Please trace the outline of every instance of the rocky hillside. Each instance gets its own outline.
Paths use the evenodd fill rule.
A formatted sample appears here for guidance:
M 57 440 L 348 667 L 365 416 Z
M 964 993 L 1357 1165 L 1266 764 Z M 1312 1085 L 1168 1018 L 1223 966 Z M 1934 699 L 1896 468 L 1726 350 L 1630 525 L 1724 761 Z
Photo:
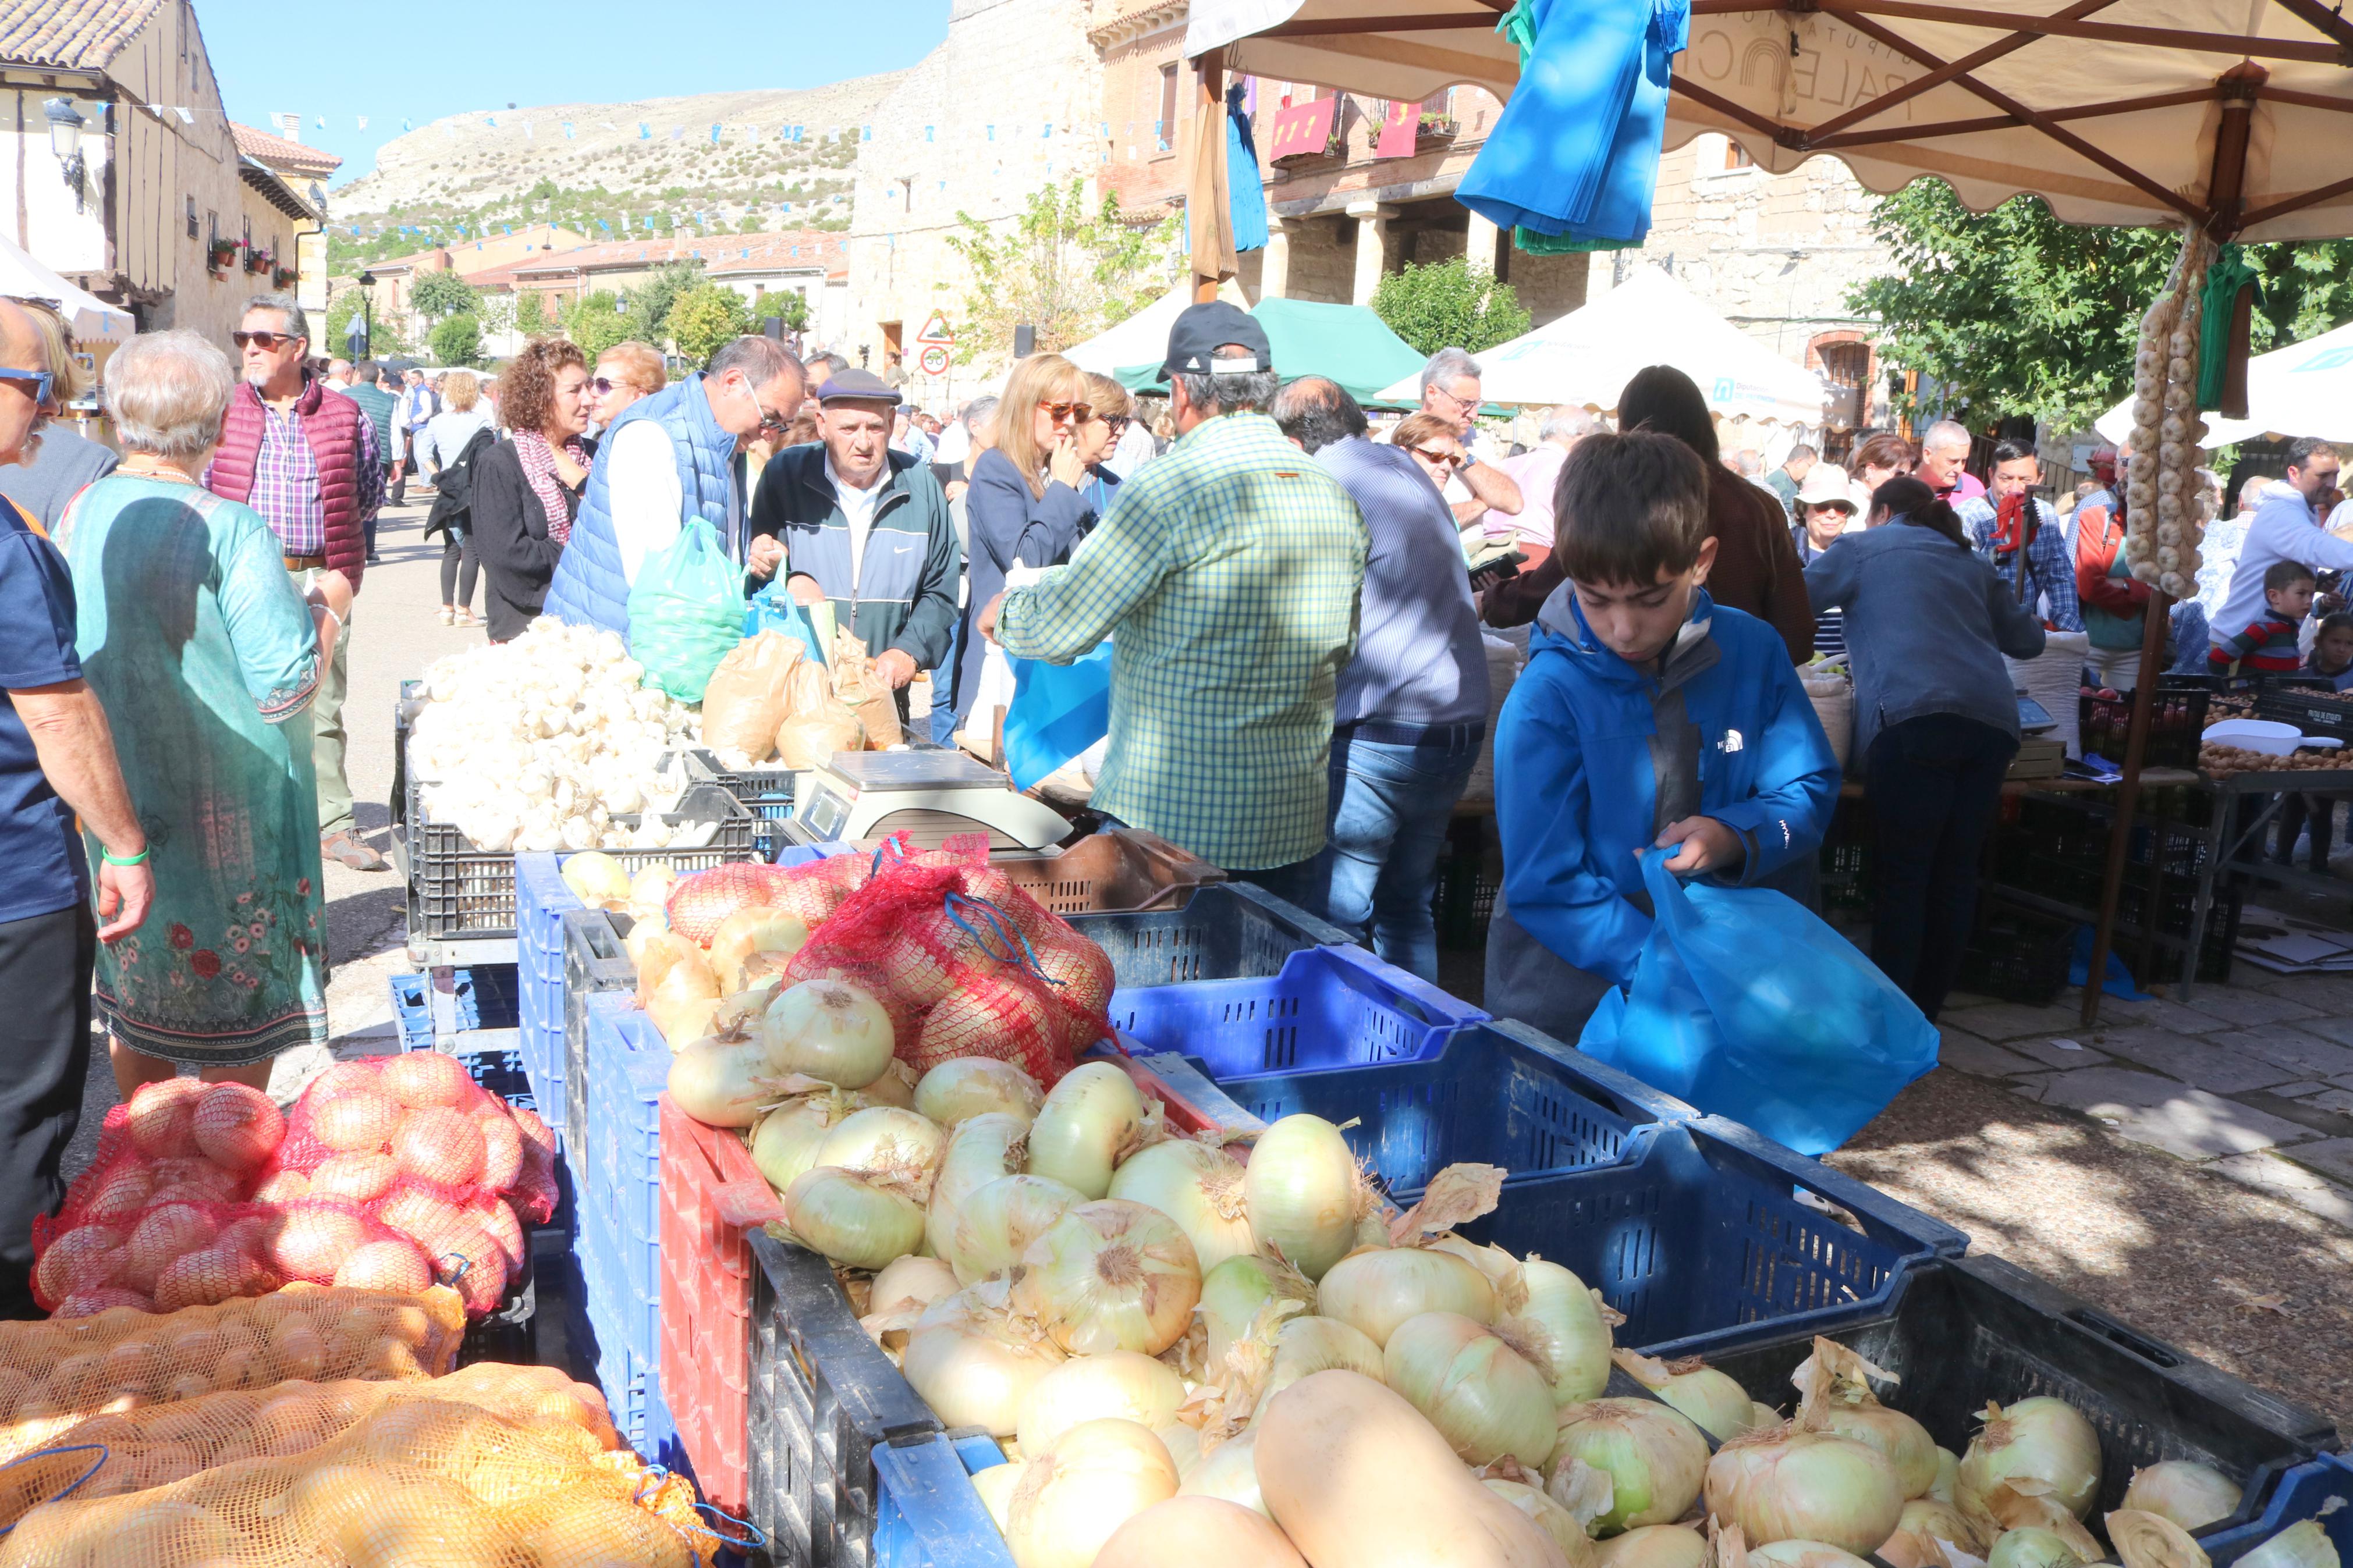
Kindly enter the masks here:
M 331 222 L 336 266 L 416 250 L 425 239 L 400 232 L 405 226 L 446 241 L 491 225 L 551 221 L 600 238 L 625 226 L 642 234 L 649 216 L 659 232 L 848 227 L 854 162 L 860 131 L 902 77 L 893 72 L 804 90 L 715 93 L 617 104 L 560 104 L 470 113 L 434 121 L 382 146 L 374 170 L 334 193 Z M 778 132 L 800 126 L 798 142 Z

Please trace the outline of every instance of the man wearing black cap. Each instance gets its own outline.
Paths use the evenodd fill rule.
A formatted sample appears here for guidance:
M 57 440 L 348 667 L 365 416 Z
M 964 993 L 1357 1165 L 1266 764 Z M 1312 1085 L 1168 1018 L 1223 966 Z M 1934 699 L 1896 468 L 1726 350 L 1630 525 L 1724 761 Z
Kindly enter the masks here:
M 946 500 L 928 466 L 888 445 L 901 395 L 871 371 L 838 369 L 818 391 L 820 444 L 786 447 L 769 461 L 758 482 L 747 564 L 754 576 L 765 579 L 783 567 L 795 600 L 806 605 L 832 602 L 839 626 L 853 629 L 875 660 L 875 668 L 902 695 L 917 670 L 937 668 L 944 659 L 957 613 L 956 592 L 961 556 Z
M 1288 440 L 1263 410 L 1278 387 L 1266 333 L 1250 315 L 1225 302 L 1188 307 L 1174 323 L 1163 372 L 1179 441 L 1131 479 L 1071 563 L 985 607 L 976 625 L 1013 656 L 1068 663 L 1110 638 L 1114 645 L 1107 756 L 1092 800 L 1098 812 L 1163 836 L 1202 858 L 1314 907 L 1308 865 L 1326 840 L 1326 793 L 1336 678 L 1354 650 L 1366 549 L 1366 527 L 1348 493 Z

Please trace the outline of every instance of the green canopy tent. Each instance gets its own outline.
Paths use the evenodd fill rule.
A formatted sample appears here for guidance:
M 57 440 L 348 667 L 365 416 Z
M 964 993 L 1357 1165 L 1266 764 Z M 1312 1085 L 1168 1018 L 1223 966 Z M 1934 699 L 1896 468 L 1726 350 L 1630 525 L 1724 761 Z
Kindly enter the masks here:
M 1369 308 L 1272 298 L 1261 300 L 1251 312 L 1268 334 L 1275 369 L 1286 378 L 1313 374 L 1330 378 L 1368 407 L 1394 408 L 1405 405 L 1381 400 L 1382 389 L 1421 370 L 1425 358 L 1399 338 Z M 1156 363 L 1120 367 L 1114 377 L 1131 391 L 1151 393 L 1161 389 Z

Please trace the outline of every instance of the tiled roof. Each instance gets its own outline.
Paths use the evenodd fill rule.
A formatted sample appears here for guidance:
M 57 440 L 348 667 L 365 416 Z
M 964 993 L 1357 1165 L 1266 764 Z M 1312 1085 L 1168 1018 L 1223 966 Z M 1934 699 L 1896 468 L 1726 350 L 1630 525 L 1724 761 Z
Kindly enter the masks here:
M 238 152 L 273 166 L 290 165 L 316 173 L 331 173 L 341 166 L 343 159 L 329 153 L 239 122 L 229 122 Z
M 0 7 L 0 59 L 81 70 L 103 68 L 156 12 L 160 0 L 19 0 Z
M 772 270 L 781 268 L 815 268 L 847 256 L 845 236 L 824 231 L 800 230 L 774 233 L 607 242 L 537 256 L 500 269 L 502 282 L 516 275 L 604 269 L 699 260 L 713 274 Z

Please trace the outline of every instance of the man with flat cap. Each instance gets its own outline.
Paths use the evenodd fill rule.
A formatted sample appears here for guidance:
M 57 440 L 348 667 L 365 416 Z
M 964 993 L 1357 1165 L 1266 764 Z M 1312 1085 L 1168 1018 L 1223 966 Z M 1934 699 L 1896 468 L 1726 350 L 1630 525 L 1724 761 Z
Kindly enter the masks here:
M 1166 455 L 1139 469 L 1068 563 L 986 605 L 975 626 L 1014 656 L 1067 664 L 1110 638 L 1113 645 L 1108 752 L 1092 797 L 1096 811 L 1167 838 L 1204 859 L 1314 910 L 1324 901 L 1311 883 L 1313 861 L 1326 839 L 1328 768 L 1337 676 L 1353 654 L 1368 538 L 1356 505 L 1343 488 L 1288 439 L 1264 411 L 1279 385 L 1266 333 L 1251 316 L 1229 303 L 1191 305 L 1175 321 L 1162 373 L 1179 439 Z
M 945 498 L 929 466 L 889 445 L 901 395 L 871 372 L 854 368 L 836 371 L 815 395 L 820 405 L 818 443 L 787 447 L 770 459 L 758 482 L 746 565 L 754 579 L 767 579 L 782 569 L 797 603 L 834 605 L 837 626 L 853 630 L 905 705 L 905 688 L 917 672 L 944 663 L 956 617 L 961 553 Z

